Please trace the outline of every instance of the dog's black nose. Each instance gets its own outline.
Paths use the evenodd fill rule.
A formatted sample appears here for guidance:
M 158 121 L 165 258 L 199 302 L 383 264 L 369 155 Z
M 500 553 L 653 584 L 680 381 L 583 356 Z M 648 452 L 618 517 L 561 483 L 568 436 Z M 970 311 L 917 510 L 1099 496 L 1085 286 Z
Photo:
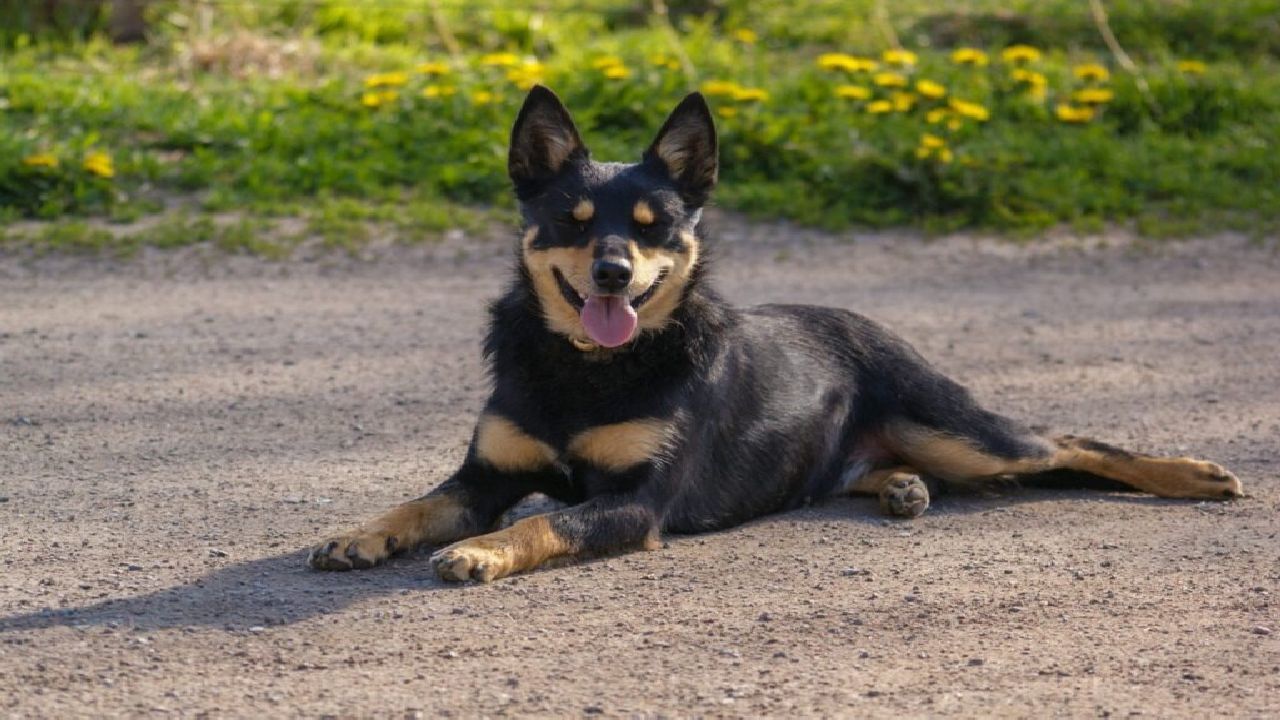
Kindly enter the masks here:
M 627 260 L 620 258 L 604 258 L 595 261 L 592 266 L 592 277 L 598 289 L 611 293 L 617 293 L 625 290 L 630 283 L 632 276 L 632 269 L 630 264 Z

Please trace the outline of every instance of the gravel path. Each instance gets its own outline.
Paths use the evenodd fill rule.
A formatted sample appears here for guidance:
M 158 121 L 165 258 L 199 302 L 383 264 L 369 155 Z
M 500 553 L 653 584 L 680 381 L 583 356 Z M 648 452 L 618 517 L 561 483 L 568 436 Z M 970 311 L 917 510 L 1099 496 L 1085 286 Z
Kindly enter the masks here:
M 548 569 L 485 586 L 448 587 L 433 579 L 422 555 L 367 572 L 323 575 L 303 569 L 304 546 L 431 487 L 460 460 L 487 383 L 478 356 L 485 304 L 506 278 L 508 243 L 491 239 L 276 264 L 197 251 L 151 255 L 126 263 L 81 259 L 0 259 L 0 712 L 14 716 L 179 715 L 183 716 L 770 715 L 920 716 L 1274 716 L 1280 712 L 1280 469 L 1280 256 L 1271 245 L 1227 238 L 1166 244 L 1051 240 L 1028 247 L 956 237 L 930 241 L 884 235 L 842 237 L 719 216 L 719 283 L 735 302 L 799 301 L 851 307 L 889 324 L 993 407 L 1036 424 L 1098 436 L 1141 450 L 1194 454 L 1222 462 L 1243 478 L 1249 498 L 1229 504 L 1166 501 L 1135 495 L 1028 489 L 1002 496 L 947 496 L 916 521 L 885 521 L 870 499 L 840 500 L 702 537 L 672 537 L 662 550 Z

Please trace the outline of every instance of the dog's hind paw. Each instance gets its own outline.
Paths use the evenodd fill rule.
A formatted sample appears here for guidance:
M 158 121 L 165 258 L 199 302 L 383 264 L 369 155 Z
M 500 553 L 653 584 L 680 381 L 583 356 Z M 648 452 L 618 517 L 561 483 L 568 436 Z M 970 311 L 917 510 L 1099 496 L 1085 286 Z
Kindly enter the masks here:
M 919 516 L 928 508 L 930 500 L 928 486 L 918 475 L 906 473 L 895 473 L 882 488 L 879 495 L 882 511 L 887 514 L 900 517 L 911 518 Z
M 381 564 L 397 550 L 397 538 L 384 533 L 372 532 L 357 532 L 329 540 L 313 548 L 309 554 L 307 562 L 310 567 L 317 570 L 340 571 L 371 568 Z

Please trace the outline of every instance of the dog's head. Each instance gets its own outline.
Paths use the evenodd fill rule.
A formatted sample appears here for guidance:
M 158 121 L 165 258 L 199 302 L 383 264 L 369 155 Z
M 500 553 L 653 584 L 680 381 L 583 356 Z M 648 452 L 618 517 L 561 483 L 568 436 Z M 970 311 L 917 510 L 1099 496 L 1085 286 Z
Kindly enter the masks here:
M 682 300 L 699 261 L 699 241 L 694 233 L 703 208 L 717 179 L 717 137 L 709 109 L 701 94 L 690 94 L 673 111 L 638 164 L 599 163 L 592 160 L 567 110 L 553 92 L 539 85 L 531 90 L 516 120 L 509 149 L 509 171 L 526 225 L 519 256 L 549 329 L 568 338 L 581 349 L 622 347 L 641 333 L 664 328 Z

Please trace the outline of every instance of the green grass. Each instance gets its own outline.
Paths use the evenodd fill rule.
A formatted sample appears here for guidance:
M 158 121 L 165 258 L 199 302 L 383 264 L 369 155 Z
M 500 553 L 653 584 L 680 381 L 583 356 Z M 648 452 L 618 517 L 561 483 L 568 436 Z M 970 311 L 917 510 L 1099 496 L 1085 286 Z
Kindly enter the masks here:
M 407 242 L 432 237 L 448 227 L 476 227 L 512 207 L 504 171 L 506 134 L 529 81 L 536 78 L 554 87 L 571 107 L 597 159 L 633 160 L 682 93 L 729 82 L 739 90 L 712 94 L 722 137 L 721 206 L 827 227 L 908 225 L 934 231 L 971 227 L 1026 234 L 1060 223 L 1084 230 L 1124 222 L 1145 233 L 1170 236 L 1229 226 L 1275 227 L 1280 200 L 1280 0 L 1238 0 L 1212 3 L 1135 0 L 1107 2 L 1113 29 L 1140 66 L 1138 77 L 1112 63 L 1083 0 L 953 2 L 944 12 L 921 0 L 887 2 L 884 20 L 871 0 L 825 1 L 815 4 L 736 0 L 670 3 L 675 34 L 641 2 L 547 3 L 544 10 L 506 9 L 496 3 L 441 2 L 438 17 L 397 2 L 277 1 L 222 5 L 213 25 L 198 30 L 180 2 L 153 5 L 153 43 L 141 49 L 109 47 L 81 20 L 73 37 L 31 36 L 0 28 L 0 81 L 0 225 L 26 218 L 55 221 L 49 231 L 5 234 L 0 243 L 66 250 L 207 242 L 238 251 L 285 254 L 293 242 L 258 240 L 275 217 L 302 216 L 307 234 L 334 248 L 354 250 L 378 231 Z M 876 86 L 871 75 L 821 69 L 814 60 L 826 51 L 878 58 L 896 39 L 920 59 L 901 71 L 912 85 L 924 78 L 945 86 L 947 99 L 923 98 L 884 115 L 869 110 L 898 91 Z M 998 55 L 1010 43 L 1029 43 L 1044 57 L 1023 67 L 1045 77 L 1042 95 L 1030 93 Z M 1086 123 L 1063 123 L 1055 109 L 1091 83 L 1113 94 Z M 97 231 L 85 218 L 131 223 L 158 213 L 166 218 L 137 233 Z M 952 97 L 978 104 L 990 114 L 986 121 L 939 115 Z M 957 66 L 949 55 L 958 46 L 978 46 L 992 57 L 987 67 Z M 1074 65 L 1105 64 L 1112 77 L 1101 84 L 1075 78 Z M 232 211 L 243 220 L 228 226 L 198 219 L 200 211 Z M 835 96 L 838 85 L 865 86 L 872 97 L 854 100 Z M 484 62 L 487 53 L 514 53 L 516 68 Z M 414 71 L 427 60 L 448 66 L 442 75 Z M 378 73 L 397 73 L 383 87 L 366 86 Z M 1185 59 L 1205 64 L 1202 74 L 1178 68 Z M 925 135 L 937 136 L 946 151 L 925 148 Z M 177 202 L 192 213 L 170 218 Z M 598 67 L 609 57 L 624 71 Z

